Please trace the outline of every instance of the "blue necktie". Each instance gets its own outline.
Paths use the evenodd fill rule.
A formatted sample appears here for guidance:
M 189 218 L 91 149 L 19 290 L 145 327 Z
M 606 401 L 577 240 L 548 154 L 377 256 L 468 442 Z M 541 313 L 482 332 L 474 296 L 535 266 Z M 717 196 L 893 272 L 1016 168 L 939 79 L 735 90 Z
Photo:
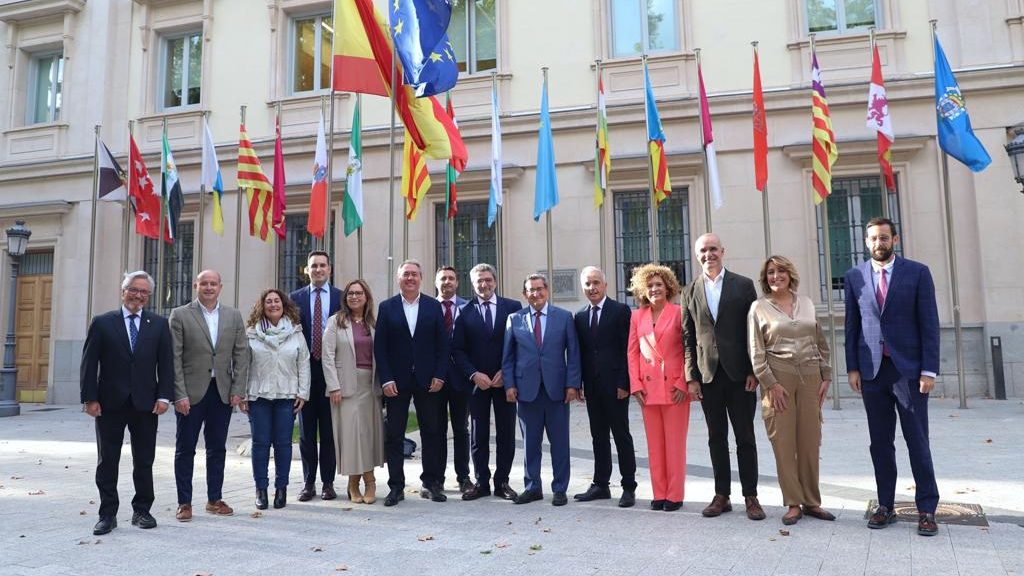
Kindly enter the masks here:
M 483 301 L 482 303 L 485 309 L 485 323 L 487 330 L 488 334 L 493 333 L 493 318 L 490 307 L 490 301 Z
M 138 317 L 139 319 L 139 314 L 131 314 L 128 316 L 129 320 L 129 326 L 130 346 L 133 353 L 137 343 L 139 332 L 135 322 Z

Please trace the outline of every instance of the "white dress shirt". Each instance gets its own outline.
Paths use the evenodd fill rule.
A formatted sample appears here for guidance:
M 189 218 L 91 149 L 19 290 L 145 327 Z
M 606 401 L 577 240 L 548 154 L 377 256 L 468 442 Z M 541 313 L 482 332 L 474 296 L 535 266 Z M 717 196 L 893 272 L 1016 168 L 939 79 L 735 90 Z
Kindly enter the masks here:
M 329 283 L 325 283 L 319 290 L 313 285 L 309 285 L 310 294 L 309 309 L 309 318 L 312 319 L 315 309 L 315 303 L 314 298 L 319 298 L 321 305 L 321 327 L 326 331 L 327 321 L 330 315 L 330 288 Z M 314 324 L 311 320 L 310 327 Z
M 200 307 L 210 335 L 210 341 L 214 350 L 216 349 L 217 339 L 219 328 L 219 315 L 220 305 L 218 301 L 212 311 L 208 310 L 201 302 Z M 210 374 L 211 378 L 216 378 L 215 367 L 211 367 Z
M 411 336 L 415 336 L 420 299 L 420 295 L 418 294 L 415 300 L 411 302 L 407 301 L 403 296 L 401 297 L 405 315 Z
M 597 314 L 597 321 L 599 324 L 601 316 L 603 313 L 605 304 L 607 300 L 607 295 L 601 299 L 601 300 L 596 306 L 598 307 Z M 594 307 L 595 305 L 591 303 L 588 309 L 587 326 L 590 327 L 594 313 Z
M 725 273 L 725 268 L 723 267 L 716 278 L 712 280 L 705 272 L 704 277 L 704 287 L 710 313 L 711 313 L 713 320 L 717 321 L 717 318 L 724 279 Z

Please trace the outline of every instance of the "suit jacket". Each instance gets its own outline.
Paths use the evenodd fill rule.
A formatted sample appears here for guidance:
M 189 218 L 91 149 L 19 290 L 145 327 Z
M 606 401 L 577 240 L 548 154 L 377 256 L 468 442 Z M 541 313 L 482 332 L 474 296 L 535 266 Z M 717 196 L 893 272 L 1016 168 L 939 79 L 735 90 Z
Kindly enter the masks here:
M 104 410 L 120 409 L 130 399 L 135 410 L 150 412 L 158 398 L 169 399 L 173 399 L 174 371 L 171 336 L 166 318 L 147 311 L 141 313 L 139 332 L 135 350 L 131 349 L 129 338 L 121 308 L 94 317 L 89 327 L 84 347 L 80 370 L 80 393 L 82 402 L 98 401 Z
M 599 313 L 599 322 L 595 335 L 590 328 L 591 305 L 587 304 L 575 314 L 575 324 L 580 346 L 583 388 L 586 395 L 602 393 L 615 397 L 616 389 L 630 391 L 630 381 L 627 366 L 627 350 L 630 331 L 631 310 L 628 306 L 606 297 Z
M 642 390 L 646 393 L 645 405 L 663 405 L 672 404 L 673 388 L 687 392 L 686 381 L 684 377 L 684 352 L 682 338 L 682 309 L 679 305 L 668 303 L 662 311 L 655 326 L 652 319 L 652 311 L 650 307 L 642 307 L 635 312 L 630 320 L 628 352 L 628 367 L 631 394 Z
M 357 389 L 355 342 L 353 335 L 353 326 L 351 322 L 344 328 L 338 328 L 336 320 L 333 316 L 328 324 L 323 338 L 322 357 L 326 387 L 325 395 L 329 395 L 331 391 L 340 390 L 343 397 L 349 397 L 355 394 Z M 380 387 L 374 386 L 373 390 L 376 396 L 381 396 L 382 392 Z M 376 363 L 373 364 L 371 380 L 376 374 Z M 368 326 L 372 341 L 374 334 L 374 329 Z
M 712 318 L 706 297 L 704 275 L 700 274 L 683 292 L 683 301 L 686 312 L 683 335 L 686 349 L 685 371 L 687 380 L 709 383 L 713 380 L 718 367 L 722 367 L 732 381 L 742 381 L 753 372 L 747 341 L 747 315 L 751 305 L 758 299 L 752 280 L 725 269 L 717 321 Z
M 867 261 L 848 271 L 845 276 L 845 348 L 847 371 L 860 370 L 863 379 L 872 380 L 876 377 L 882 358 L 882 342 L 888 346 L 892 360 L 902 376 L 909 379 L 917 379 L 922 371 L 939 372 L 939 347 L 940 333 L 934 283 L 928 267 L 915 261 L 896 256 L 883 309 L 879 310 L 874 291 L 871 262 Z
M 454 321 L 452 335 L 448 338 L 449 348 L 449 358 L 445 380 L 446 387 L 450 387 L 454 391 L 462 393 L 470 393 L 472 385 L 459 369 L 454 356 L 454 343 L 455 333 L 458 329 L 458 320 L 465 311 L 464 308 L 468 301 L 462 297 L 456 296 L 454 300 L 453 311 Z M 441 304 L 442 316 L 443 321 L 444 308 L 442 301 L 437 300 Z
M 219 308 L 218 329 L 216 345 L 211 342 L 209 331 L 200 302 L 195 300 L 190 303 L 172 310 L 169 321 L 172 336 L 175 377 L 174 401 L 188 398 L 191 404 L 196 404 L 203 400 L 209 386 L 211 369 L 215 371 L 218 391 L 222 402 L 228 404 L 232 395 L 245 397 L 250 357 L 250 353 L 243 318 L 237 309 L 221 304 Z
M 453 347 L 455 362 L 474 393 L 478 391 L 469 378 L 478 370 L 492 379 L 502 368 L 502 357 L 507 318 L 524 307 L 518 301 L 497 296 L 495 308 L 492 312 L 493 330 L 489 332 L 481 315 L 478 310 L 476 298 L 472 299 L 463 307 L 459 316 L 456 320 L 456 327 L 454 332 Z
M 311 336 L 312 332 L 311 327 L 311 285 L 306 285 L 299 289 L 292 292 L 289 296 L 292 301 L 299 307 L 302 327 L 302 332 L 308 348 L 312 351 Z M 327 315 L 328 318 L 340 310 L 343 297 L 341 290 L 331 285 L 329 288 L 330 303 Z M 324 328 L 326 331 L 326 323 Z
M 415 336 L 411 335 L 404 311 L 401 293 L 381 302 L 378 308 L 374 347 L 376 371 L 381 385 L 394 381 L 400 391 L 412 391 L 413 387 L 429 388 L 433 378 L 446 379 L 449 363 L 449 340 L 446 335 L 441 304 L 433 298 L 424 294 L 420 295 Z
M 541 348 L 537 347 L 534 337 L 532 317 L 533 308 L 528 306 L 508 316 L 504 336 L 502 373 L 505 389 L 517 388 L 518 401 L 529 402 L 536 400 L 542 385 L 551 400 L 563 400 L 566 388 L 580 389 L 581 383 L 581 372 L 578 339 L 572 314 L 566 310 L 548 304 L 548 316 Z

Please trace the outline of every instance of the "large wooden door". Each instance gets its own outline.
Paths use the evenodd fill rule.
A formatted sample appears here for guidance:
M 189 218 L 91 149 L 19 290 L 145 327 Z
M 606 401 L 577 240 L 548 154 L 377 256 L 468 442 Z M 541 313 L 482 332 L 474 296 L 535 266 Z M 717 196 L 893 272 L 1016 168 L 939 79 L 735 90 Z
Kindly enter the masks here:
M 52 289 L 53 282 L 52 269 L 52 253 L 39 256 L 49 256 L 49 266 L 32 266 L 35 262 L 26 262 L 25 270 L 28 274 L 19 274 L 18 278 L 15 331 L 16 337 L 17 394 L 19 402 L 45 402 L 48 382 L 49 353 L 51 325 Z

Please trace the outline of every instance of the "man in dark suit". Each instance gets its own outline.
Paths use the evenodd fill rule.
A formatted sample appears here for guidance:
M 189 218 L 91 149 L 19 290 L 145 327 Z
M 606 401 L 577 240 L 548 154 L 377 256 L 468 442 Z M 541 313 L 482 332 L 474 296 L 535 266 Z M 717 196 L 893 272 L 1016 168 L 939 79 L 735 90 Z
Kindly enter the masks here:
M 470 480 L 469 464 L 470 456 L 469 425 L 469 397 L 472 385 L 459 371 L 453 355 L 449 354 L 449 362 L 444 386 L 440 393 L 439 405 L 440 411 L 439 419 L 443 440 L 441 447 L 442 462 L 447 463 L 447 422 L 451 422 L 453 437 L 453 461 L 460 492 L 464 494 L 474 485 Z M 450 351 L 458 318 L 461 314 L 461 310 L 467 301 L 456 294 L 459 283 L 456 269 L 451 266 L 442 266 L 436 271 L 435 280 L 438 300 L 442 306 L 445 329 L 449 339 Z
M 566 494 L 570 473 L 569 448 L 569 404 L 577 400 L 581 381 L 579 347 L 572 313 L 548 304 L 548 281 L 543 274 L 532 274 L 525 280 L 523 293 L 530 305 L 508 317 L 504 339 L 502 372 L 507 401 L 518 402 L 518 414 L 523 438 L 525 461 L 525 490 L 515 498 L 515 504 L 526 504 L 543 498 L 541 474 L 542 440 L 546 431 L 550 447 L 553 475 L 551 487 L 554 494 L 551 504 L 562 507 L 568 502 Z
M 405 485 L 403 443 L 407 424 L 410 400 L 415 403 L 422 445 L 421 497 L 437 502 L 447 501 L 442 486 L 445 465 L 440 445 L 444 440 L 440 420 L 440 396 L 450 364 L 448 339 L 445 329 L 441 304 L 436 300 L 420 293 L 423 269 L 417 260 L 405 260 L 397 270 L 396 279 L 401 293 L 381 302 L 378 308 L 374 350 L 377 373 L 385 400 L 385 450 L 389 475 L 389 493 L 385 499 L 384 506 L 393 506 L 403 499 Z
M 310 279 L 310 284 L 291 293 L 290 297 L 300 309 L 303 334 L 310 352 L 310 366 L 311 386 L 309 399 L 302 408 L 299 419 L 300 438 L 299 445 L 302 464 L 304 485 L 298 496 L 299 501 L 310 501 L 316 493 L 316 480 L 318 464 L 322 486 L 321 499 L 331 500 L 337 497 L 333 484 L 336 473 L 336 464 L 330 403 L 327 397 L 321 357 L 322 339 L 328 318 L 339 310 L 343 299 L 342 291 L 328 284 L 331 272 L 330 257 L 325 251 L 310 251 L 305 272 Z M 319 436 L 319 452 L 316 444 Z
M 198 274 L 193 285 L 197 300 L 172 310 L 169 320 L 172 334 L 175 374 L 175 405 L 177 424 L 174 466 L 178 500 L 176 519 L 185 522 L 192 520 L 192 484 L 196 446 L 202 429 L 206 456 L 207 494 L 206 513 L 222 516 L 233 516 L 233 510 L 222 498 L 227 436 L 233 407 L 239 405 L 245 396 L 250 358 L 244 322 L 239 310 L 219 303 L 222 286 L 220 274 L 214 270 L 204 270 Z
M 116 517 L 119 505 L 117 486 L 120 457 L 125 427 L 129 429 L 133 461 L 134 498 L 132 524 L 145 529 L 156 527 L 156 522 L 150 512 L 154 499 L 152 466 L 154 462 L 158 417 L 166 411 L 173 393 L 174 371 L 171 335 L 166 318 L 143 310 L 154 288 L 153 278 L 143 270 L 126 274 L 121 286 L 122 307 L 93 318 L 88 330 L 81 363 L 81 397 L 86 413 L 95 418 L 98 453 L 96 481 L 100 496 L 99 519 L 93 530 L 94 535 L 107 534 L 117 526 Z
M 573 496 L 577 501 L 588 501 L 611 498 L 609 487 L 612 465 L 609 432 L 615 442 L 623 492 L 618 504 L 621 508 L 635 505 L 636 463 L 633 440 L 629 430 L 629 382 L 627 352 L 631 312 L 628 306 L 606 296 L 607 286 L 604 272 L 600 268 L 588 266 L 581 271 L 580 280 L 583 291 L 589 301 L 575 316 L 582 368 L 582 396 L 586 404 L 593 444 L 594 460 L 593 482 L 586 492 Z
M 454 356 L 462 375 L 471 382 L 472 390 L 470 398 L 471 435 L 470 446 L 476 480 L 475 485 L 461 496 L 465 500 L 473 500 L 491 494 L 489 461 L 490 417 L 492 406 L 494 412 L 496 465 L 494 473 L 494 496 L 513 501 L 517 495 L 508 483 L 515 450 L 516 405 L 506 400 L 502 374 L 502 352 L 507 317 L 522 308 L 521 302 L 496 295 L 496 271 L 490 264 L 480 263 L 469 270 L 475 297 L 464 307 L 456 321 L 453 344 Z
M 929 443 L 927 405 L 939 368 L 940 333 L 934 283 L 928 266 L 894 255 L 894 249 L 900 240 L 894 222 L 885 218 L 874 218 L 867 223 L 866 244 L 872 259 L 849 270 L 845 276 L 845 352 L 849 385 L 863 396 L 871 442 L 870 448 L 879 502 L 868 522 L 868 528 L 883 528 L 897 520 L 893 509 L 897 476 L 894 439 L 898 415 L 908 450 L 916 486 L 916 503 L 919 515 L 918 534 L 933 536 L 938 532 L 934 517 L 939 498 Z
M 732 510 L 730 499 L 731 477 L 728 437 L 730 421 L 736 442 L 737 461 L 747 517 L 753 520 L 762 520 L 766 516 L 757 498 L 758 467 L 754 424 L 757 402 L 755 390 L 757 385 L 748 351 L 747 330 L 747 314 L 751 305 L 758 298 L 752 280 L 723 268 L 725 250 L 718 235 L 708 233 L 699 237 L 695 244 L 695 253 L 703 271 L 683 292 L 683 305 L 685 309 L 684 338 L 686 350 L 685 370 L 690 397 L 701 400 L 709 435 L 709 446 L 715 483 L 715 495 L 712 501 L 701 513 L 706 517 L 714 517 Z

